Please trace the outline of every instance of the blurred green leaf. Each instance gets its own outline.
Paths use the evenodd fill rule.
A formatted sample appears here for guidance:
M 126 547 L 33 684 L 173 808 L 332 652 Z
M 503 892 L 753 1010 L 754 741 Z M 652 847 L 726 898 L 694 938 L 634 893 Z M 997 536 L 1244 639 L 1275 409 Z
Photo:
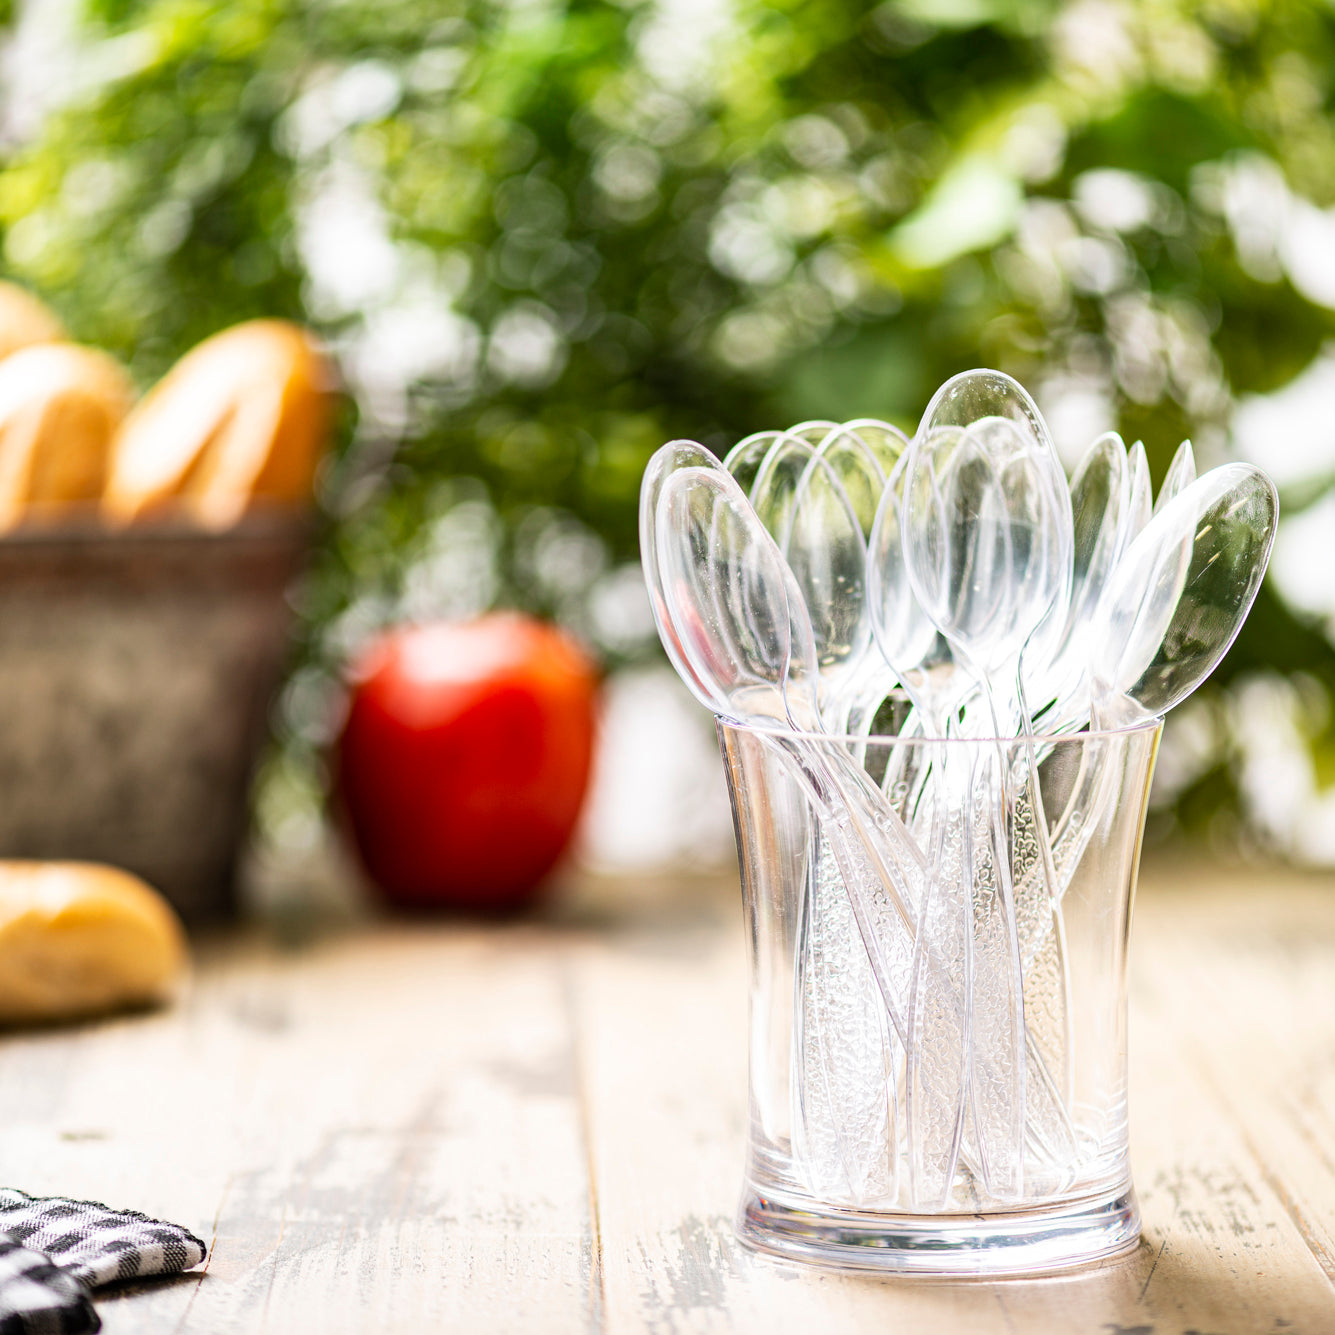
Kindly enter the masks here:
M 1287 386 L 1335 335 L 1318 264 L 1296 253 L 1295 217 L 1319 231 L 1335 193 L 1335 11 L 1312 0 L 1100 5 L 1052 0 L 784 0 L 692 9 L 592 0 L 85 0 L 80 59 L 89 73 L 33 135 L 0 145 L 0 271 L 49 299 L 76 337 L 111 348 L 146 386 L 201 337 L 251 315 L 281 315 L 312 324 L 342 360 L 350 398 L 322 490 L 327 534 L 302 601 L 305 670 L 334 675 L 358 641 L 384 621 L 495 600 L 563 616 L 619 661 L 654 649 L 596 625 L 599 582 L 636 557 L 636 499 L 643 462 L 664 438 L 690 435 L 721 451 L 747 431 L 806 418 L 884 415 L 909 428 L 940 381 L 967 366 L 998 364 L 1035 389 L 1074 454 L 1104 425 L 1145 441 L 1156 480 L 1186 435 L 1207 464 L 1227 454 L 1235 401 Z M 1274 668 L 1335 686 L 1331 642 L 1268 586 L 1218 678 L 1220 686 Z M 1203 826 L 1236 799 L 1224 761 L 1181 796 L 1183 823 Z M 563 584 L 529 549 L 559 540 L 581 555 Z M 1335 482 L 1323 464 L 1285 500 L 1310 504 Z M 304 724 L 290 723 L 289 746 L 315 746 Z

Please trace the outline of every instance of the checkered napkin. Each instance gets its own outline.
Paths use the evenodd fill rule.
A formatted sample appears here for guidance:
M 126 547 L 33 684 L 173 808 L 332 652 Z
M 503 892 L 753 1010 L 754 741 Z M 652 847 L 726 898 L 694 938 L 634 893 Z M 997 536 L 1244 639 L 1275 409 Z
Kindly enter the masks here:
M 56 1198 L 34 1198 L 14 1189 L 0 1189 L 0 1335 L 78 1335 L 99 1330 L 100 1322 L 89 1299 L 90 1290 L 114 1281 L 178 1273 L 204 1261 L 204 1243 L 183 1228 L 132 1212 L 111 1210 L 101 1204 Z

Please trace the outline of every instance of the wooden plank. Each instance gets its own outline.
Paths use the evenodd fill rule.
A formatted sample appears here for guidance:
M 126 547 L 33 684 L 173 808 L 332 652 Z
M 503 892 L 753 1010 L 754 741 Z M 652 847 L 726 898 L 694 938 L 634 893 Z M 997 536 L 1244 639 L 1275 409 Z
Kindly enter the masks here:
M 464 931 L 424 926 L 376 932 L 285 958 L 261 948 L 205 966 L 191 1002 L 179 1012 L 39 1037 L 9 1039 L 0 1049 L 0 1087 L 6 1098 L 8 1179 L 32 1191 L 90 1196 L 160 1214 L 194 1228 L 212 1244 L 207 1275 L 100 1303 L 107 1331 L 584 1331 L 597 1314 L 593 1235 L 569 1012 L 558 955 L 549 940 L 528 930 Z M 35 1116 L 24 1109 L 34 1087 L 42 1091 Z
M 254 940 L 204 951 L 192 997 L 170 1012 L 0 1040 L 0 1179 L 31 1190 L 93 1197 L 180 1220 L 212 1243 L 207 1275 L 123 1291 L 98 1303 L 108 1331 L 115 1332 L 650 1332 L 946 1330 L 955 1333 L 1211 1335 L 1335 1330 L 1335 885 L 1272 877 L 1264 888 L 1215 875 L 1197 891 L 1177 890 L 1161 870 L 1141 897 L 1132 953 L 1132 1160 L 1144 1208 L 1147 1240 L 1132 1258 L 1054 1280 L 963 1284 L 842 1276 L 781 1263 L 742 1250 L 730 1227 L 741 1178 L 746 1109 L 746 966 L 735 886 L 604 886 L 567 900 L 564 920 L 519 927 L 374 926 L 287 953 Z
M 1153 982 L 1178 944 L 1172 908 L 1162 913 L 1151 895 L 1142 906 L 1133 1006 L 1132 1091 L 1133 1159 L 1146 1219 L 1145 1241 L 1135 1256 L 1058 1279 L 965 1284 L 854 1277 L 815 1272 L 749 1254 L 732 1238 L 731 1221 L 742 1166 L 745 1045 L 740 926 L 690 952 L 606 944 L 587 947 L 577 965 L 581 1053 L 585 1063 L 610 1331 L 706 1332 L 744 1330 L 853 1332 L 916 1329 L 973 1332 L 1222 1332 L 1335 1329 L 1335 1302 L 1329 1280 L 1284 1198 L 1285 1188 L 1255 1155 L 1255 1136 L 1250 1142 L 1217 1085 L 1182 1055 L 1213 1039 L 1215 1016 L 1171 1005 Z M 1266 1081 L 1270 1069 L 1263 1065 L 1231 1070 L 1226 1087 Z M 1267 976 L 1277 1007 L 1286 1005 L 1284 977 Z M 1324 953 L 1327 976 L 1335 981 L 1335 938 Z M 1211 968 L 1209 947 L 1201 946 L 1201 968 Z
M 1159 872 L 1155 893 L 1145 898 L 1132 985 L 1140 1021 L 1131 1038 L 1149 1049 L 1158 1071 L 1139 1068 L 1138 1097 L 1149 1103 L 1167 1084 L 1162 1068 L 1170 1063 L 1194 1098 L 1161 1103 L 1132 1150 L 1153 1164 L 1153 1177 L 1142 1172 L 1142 1194 L 1161 1212 L 1171 1209 L 1171 1230 L 1163 1230 L 1164 1259 L 1178 1256 L 1178 1270 L 1198 1275 L 1208 1263 L 1213 1278 L 1197 1301 L 1210 1300 L 1217 1325 L 1254 1329 L 1335 1329 L 1335 1123 L 1329 1113 L 1335 1093 L 1335 1040 L 1327 1018 L 1335 1013 L 1335 880 L 1269 870 L 1265 874 L 1216 871 L 1208 884 Z M 1153 1280 L 1162 1306 L 1172 1311 L 1172 1276 L 1162 1275 L 1162 1263 Z M 1194 1115 L 1200 1105 L 1211 1109 L 1209 1119 Z

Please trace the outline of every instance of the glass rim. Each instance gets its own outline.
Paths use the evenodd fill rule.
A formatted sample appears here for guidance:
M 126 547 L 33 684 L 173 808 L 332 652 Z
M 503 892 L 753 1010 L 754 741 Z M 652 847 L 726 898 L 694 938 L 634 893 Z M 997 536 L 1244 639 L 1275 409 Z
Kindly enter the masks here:
M 799 730 L 778 720 L 771 723 L 741 720 L 716 712 L 714 716 L 716 724 L 733 731 L 783 739 L 795 739 L 813 744 L 836 743 L 852 746 L 962 746 L 1030 744 L 1035 745 L 1065 745 L 1130 738 L 1155 732 L 1163 726 L 1165 716 L 1157 715 L 1119 727 L 1058 733 L 1024 733 L 1007 736 L 953 737 L 948 738 L 876 734 L 840 734 Z

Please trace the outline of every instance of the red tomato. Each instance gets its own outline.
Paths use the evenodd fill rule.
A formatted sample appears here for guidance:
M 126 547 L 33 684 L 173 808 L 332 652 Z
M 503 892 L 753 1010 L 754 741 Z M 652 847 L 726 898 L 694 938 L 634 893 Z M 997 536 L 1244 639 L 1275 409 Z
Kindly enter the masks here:
M 523 906 L 569 844 L 586 793 L 593 751 L 597 675 L 589 657 L 561 630 L 522 615 L 498 612 L 468 623 L 440 623 L 392 631 L 375 643 L 356 665 L 350 708 L 338 749 L 339 789 L 356 844 L 369 874 L 392 903 L 502 912 Z

